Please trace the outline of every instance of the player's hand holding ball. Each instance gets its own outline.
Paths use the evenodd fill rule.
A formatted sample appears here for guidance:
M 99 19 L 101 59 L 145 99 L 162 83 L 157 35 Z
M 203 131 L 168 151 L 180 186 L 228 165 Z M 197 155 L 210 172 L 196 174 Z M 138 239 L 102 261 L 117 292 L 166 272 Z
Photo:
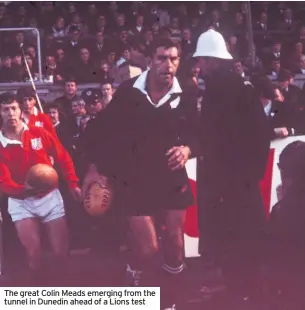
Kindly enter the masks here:
M 58 175 L 55 169 L 49 165 L 43 164 L 36 164 L 30 168 L 27 174 L 25 182 L 25 186 L 26 196 L 35 196 L 43 194 L 55 189 L 58 188 Z

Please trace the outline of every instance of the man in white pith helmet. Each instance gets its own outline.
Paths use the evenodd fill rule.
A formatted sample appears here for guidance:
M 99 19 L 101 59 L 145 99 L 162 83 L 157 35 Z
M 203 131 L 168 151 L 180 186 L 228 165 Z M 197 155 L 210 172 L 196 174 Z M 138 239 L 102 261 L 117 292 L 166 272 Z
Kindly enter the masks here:
M 197 58 L 201 73 L 205 80 L 205 94 L 202 106 L 199 137 L 202 148 L 202 159 L 198 165 L 197 188 L 198 198 L 198 212 L 200 232 L 200 250 L 202 257 L 210 263 L 221 267 L 231 296 L 235 294 L 241 300 L 256 292 L 257 284 L 253 285 L 253 276 L 258 274 L 260 258 L 258 254 L 263 254 L 260 245 L 260 232 L 265 226 L 265 213 L 259 187 L 259 181 L 263 178 L 268 157 L 270 144 L 268 132 L 268 124 L 262 107 L 249 82 L 245 82 L 239 75 L 229 70 L 227 64 L 232 58 L 227 49 L 222 35 L 214 30 L 209 30 L 199 37 L 196 51 L 193 57 Z

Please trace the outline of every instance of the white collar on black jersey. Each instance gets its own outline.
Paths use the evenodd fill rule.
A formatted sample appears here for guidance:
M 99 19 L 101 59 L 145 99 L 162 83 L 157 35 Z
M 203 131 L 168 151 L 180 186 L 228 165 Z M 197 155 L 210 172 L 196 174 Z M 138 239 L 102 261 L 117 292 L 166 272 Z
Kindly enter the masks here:
M 152 105 L 157 108 L 161 106 L 169 100 L 172 94 L 178 94 L 182 93 L 182 90 L 176 77 L 174 77 L 172 87 L 166 95 L 159 101 L 157 105 L 154 104 L 145 89 L 147 81 L 147 78 L 149 70 L 146 70 L 137 78 L 133 86 L 135 88 L 139 89 L 142 93 L 146 95 L 147 98 Z M 180 98 L 179 96 L 174 100 L 170 103 L 170 104 L 172 108 L 176 108 L 179 104 L 180 102 Z
M 17 140 L 13 140 L 6 138 L 3 134 L 1 130 L 0 133 L 0 142 L 4 148 L 7 147 L 8 144 L 13 144 L 22 145 L 22 142 Z M 27 125 L 24 122 L 23 126 L 24 124 L 24 131 L 29 129 Z

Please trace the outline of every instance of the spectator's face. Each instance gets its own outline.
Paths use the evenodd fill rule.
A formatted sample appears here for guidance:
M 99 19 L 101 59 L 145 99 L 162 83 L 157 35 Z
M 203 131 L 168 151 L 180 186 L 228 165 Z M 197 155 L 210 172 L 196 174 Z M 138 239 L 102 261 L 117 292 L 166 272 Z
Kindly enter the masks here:
M 220 2 L 221 6 L 221 9 L 226 11 L 227 10 L 229 9 L 229 5 L 228 1 L 222 1 Z
M 303 52 L 303 46 L 301 42 L 300 42 L 295 45 L 295 49 L 297 54 L 302 54 Z
M 128 50 L 124 50 L 122 55 L 125 60 L 130 60 L 130 51 Z
M 79 24 L 80 22 L 80 18 L 79 13 L 78 15 L 77 13 L 73 15 L 72 22 L 75 24 Z
M 70 95 L 71 96 L 75 95 L 77 90 L 77 87 L 75 82 L 66 82 L 65 85 L 65 90 L 66 94 Z
M 53 124 L 57 124 L 55 123 L 59 122 L 59 113 L 58 109 L 55 108 L 51 108 L 48 112 L 49 117 L 50 117 Z
M 102 84 L 101 90 L 103 97 L 107 97 L 105 98 L 111 97 L 113 93 L 111 84 L 104 84 L 103 86 Z
M 149 30 L 145 32 L 145 40 L 149 42 L 152 42 L 153 40 L 153 32 L 150 30 Z
M 64 59 L 64 50 L 62 49 L 57 49 L 56 52 L 56 54 L 58 58 L 59 61 L 60 59 L 60 61 Z
M 196 78 L 198 78 L 200 71 L 200 69 L 198 65 L 197 64 L 193 66 L 192 71 L 192 76 Z
M 71 106 L 72 114 L 76 116 L 80 115 L 81 111 L 82 110 L 80 104 L 79 106 L 78 102 L 72 102 Z
M 104 27 L 106 24 L 106 20 L 105 16 L 100 16 L 97 21 L 97 25 L 100 29 L 100 27 Z
M 144 21 L 144 17 L 140 15 L 140 16 L 137 17 L 137 25 L 139 26 L 143 26 Z
M 278 84 L 280 89 L 283 90 L 287 89 L 288 85 L 289 87 L 290 81 L 288 80 L 284 81 L 279 81 Z
M 128 36 L 127 31 L 123 30 L 125 31 L 121 31 L 120 36 L 121 41 L 124 42 L 127 40 L 127 34 Z
M 51 66 L 56 64 L 55 57 L 53 56 L 47 56 L 46 59 L 46 64 L 49 66 Z
M 178 68 L 180 63 L 180 59 L 178 51 L 176 47 L 172 47 L 167 49 L 163 47 L 158 47 L 153 57 L 152 62 L 152 69 L 151 69 L 155 74 L 160 83 L 164 85 L 170 85 L 173 83 L 173 79 L 176 74 Z
M 102 62 L 100 67 L 103 72 L 109 72 L 109 65 L 107 63 L 103 62 Z
M 218 10 L 214 10 L 212 14 L 212 17 L 213 21 L 218 22 L 220 19 L 220 14 Z
M 64 19 L 62 18 L 58 18 L 56 22 L 56 28 L 61 29 L 63 29 L 65 25 L 64 24 Z
M 152 29 L 154 32 L 158 32 L 160 28 L 159 23 L 155 23 L 152 25 Z
M 277 44 L 274 44 L 272 48 L 273 52 L 273 53 L 277 53 L 281 52 L 281 44 L 279 43 L 275 43 Z
M 29 22 L 29 27 L 33 27 L 36 28 L 38 24 L 37 20 L 35 18 L 31 18 Z
M 115 60 L 115 55 L 116 57 L 115 52 L 110 52 L 108 55 L 107 59 L 110 64 L 113 64 Z
M 14 55 L 13 62 L 14 64 L 21 65 L 22 63 L 22 59 L 21 55 L 16 55 L 15 57 Z
M 25 113 L 32 113 L 35 105 L 36 103 L 36 99 L 33 97 L 27 97 L 23 98 L 23 104 L 22 108 Z
M 19 44 L 24 43 L 24 34 L 22 33 L 17 33 L 16 36 L 16 42 Z
M 88 104 L 86 105 L 86 109 L 89 115 L 95 115 L 102 110 L 103 105 L 101 101 L 99 101 L 94 103 Z
M 97 43 L 102 44 L 103 42 L 103 33 L 102 32 L 98 32 L 96 35 L 96 39 Z
M 275 97 L 275 101 L 282 102 L 284 101 L 284 98 L 281 92 L 277 87 L 274 91 Z
M 26 56 L 26 61 L 30 69 L 31 67 L 32 69 L 33 64 L 33 60 L 30 56 Z
M 36 51 L 34 47 L 29 47 L 27 48 L 27 52 L 32 58 L 36 58 Z
M 271 67 L 273 71 L 278 72 L 279 72 L 281 65 L 280 66 L 280 61 L 276 61 L 278 60 L 272 62 L 272 66 Z
M 6 67 L 11 67 L 12 61 L 11 57 L 6 57 L 3 61 L 3 65 Z
M 113 12 L 117 11 L 118 7 L 116 2 L 115 1 L 111 1 L 113 2 L 110 2 L 109 7 L 109 9 Z
M 261 23 L 262 23 L 266 24 L 267 22 L 268 17 L 266 13 L 264 11 L 262 14 L 261 12 L 260 19 Z
M 190 41 L 191 39 L 191 31 L 189 29 L 185 29 L 184 28 L 183 33 L 182 35 L 184 40 L 186 41 Z
M 237 12 L 235 17 L 236 23 L 237 24 L 242 24 L 243 22 L 243 17 L 241 13 Z
M 121 15 L 118 15 L 116 20 L 117 24 L 117 25 L 121 27 L 122 25 L 123 27 L 125 23 L 125 19 L 124 15 L 120 14 Z
M 291 21 L 292 17 L 292 10 L 290 8 L 286 8 L 284 14 L 286 19 L 290 19 Z
M 18 10 L 18 15 L 21 16 L 25 16 L 27 12 L 26 11 L 25 7 L 24 6 L 20 6 Z
M 95 4 L 91 4 L 88 6 L 88 10 L 89 14 L 94 15 L 98 12 L 97 11 Z
M 237 37 L 233 35 L 231 36 L 230 36 L 229 40 L 229 44 L 232 45 L 236 45 L 237 43 Z
M 16 102 L 14 102 L 10 104 L 5 104 L 0 106 L 0 110 L 2 122 L 2 126 L 8 128 L 17 128 L 15 127 L 19 124 L 21 116 L 21 110 L 19 106 L 19 103 L 15 101 Z
M 76 12 L 76 8 L 74 4 L 70 3 L 68 7 L 68 10 L 70 14 L 72 14 Z
M 82 48 L 80 52 L 81 60 L 84 62 L 88 62 L 90 57 L 90 55 L 88 49 L 84 48 L 83 49 Z
M 241 63 L 242 62 L 235 62 L 234 65 L 234 70 L 237 74 L 242 75 L 243 71 L 243 67 Z
M 173 18 L 171 22 L 171 27 L 174 29 L 178 29 L 179 27 L 179 22 L 178 18 Z

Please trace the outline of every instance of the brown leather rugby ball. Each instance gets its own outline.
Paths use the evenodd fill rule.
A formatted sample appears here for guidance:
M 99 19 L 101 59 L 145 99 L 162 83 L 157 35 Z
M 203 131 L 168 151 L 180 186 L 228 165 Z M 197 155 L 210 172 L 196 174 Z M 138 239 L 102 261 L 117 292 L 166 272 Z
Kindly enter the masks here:
M 104 187 L 101 186 L 99 182 L 95 182 L 90 185 L 90 186 L 86 194 L 84 202 L 84 207 L 87 213 L 92 216 L 100 216 L 106 213 L 111 206 L 111 205 L 113 198 L 113 192 L 110 186 L 108 184 Z
M 29 170 L 26 177 L 26 182 L 31 186 L 38 189 L 48 190 L 52 190 L 53 189 L 58 188 L 59 179 L 56 170 L 52 167 L 48 165 L 44 164 L 37 164 L 33 166 L 29 169 Z

